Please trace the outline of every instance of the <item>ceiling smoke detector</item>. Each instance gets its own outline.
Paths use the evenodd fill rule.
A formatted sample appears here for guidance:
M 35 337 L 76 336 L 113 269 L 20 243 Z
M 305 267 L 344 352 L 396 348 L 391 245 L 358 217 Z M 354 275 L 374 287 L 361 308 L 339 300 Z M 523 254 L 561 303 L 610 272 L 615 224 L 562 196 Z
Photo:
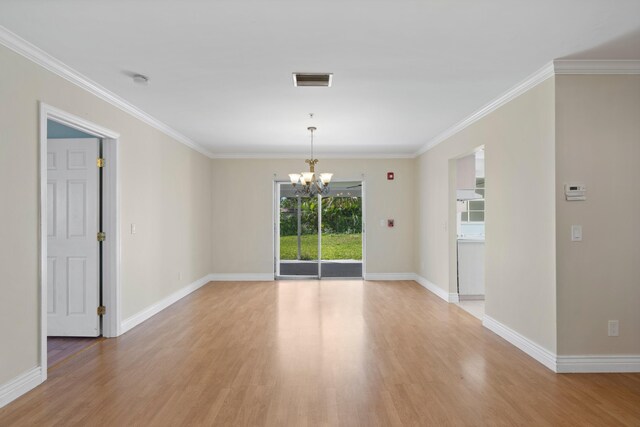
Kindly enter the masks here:
M 332 83 L 332 73 L 293 73 L 293 82 L 295 87 L 331 87 Z
M 136 74 L 132 76 L 133 80 L 136 84 L 144 85 L 148 85 L 149 83 L 149 77 L 141 74 Z

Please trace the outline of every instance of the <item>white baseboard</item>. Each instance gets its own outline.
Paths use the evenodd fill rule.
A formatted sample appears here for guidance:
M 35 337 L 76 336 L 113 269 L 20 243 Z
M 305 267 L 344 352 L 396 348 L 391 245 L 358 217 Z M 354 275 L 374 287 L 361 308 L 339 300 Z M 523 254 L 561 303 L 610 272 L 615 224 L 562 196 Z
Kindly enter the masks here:
M 557 371 L 556 364 L 556 355 L 512 329 L 492 318 L 486 315 L 485 315 L 482 322 L 484 327 L 492 331 L 530 356 L 551 370 L 555 372 Z
M 459 297 L 459 301 L 484 301 L 485 299 L 485 295 L 460 295 Z
M 194 282 L 171 294 L 163 299 L 121 322 L 120 333 L 123 334 L 166 308 L 181 299 L 213 280 L 210 274 Z
M 448 302 L 453 302 L 457 302 L 457 294 L 451 294 L 446 291 L 418 274 L 414 274 L 414 280 L 419 284 L 442 299 Z M 455 295 L 456 298 L 455 301 L 452 300 L 452 295 Z
M 556 372 L 561 373 L 609 373 L 632 372 L 636 373 L 640 372 L 640 355 L 580 355 L 576 356 L 557 356 L 557 367 Z
M 37 386 L 42 383 L 42 370 L 39 366 L 33 368 L 4 384 L 0 385 L 0 409 L 24 394 L 28 392 Z
M 415 280 L 415 273 L 364 273 L 364 280 L 379 281 L 405 280 Z
M 242 273 L 220 274 L 216 273 L 209 275 L 211 281 L 274 281 L 274 273 Z

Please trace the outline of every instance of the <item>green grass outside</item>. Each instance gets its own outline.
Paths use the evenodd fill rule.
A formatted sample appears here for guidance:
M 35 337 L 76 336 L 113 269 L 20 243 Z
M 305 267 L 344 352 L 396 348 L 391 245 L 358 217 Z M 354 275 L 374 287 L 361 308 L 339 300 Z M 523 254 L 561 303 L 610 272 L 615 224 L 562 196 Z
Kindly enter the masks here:
M 358 260 L 362 260 L 362 241 L 361 234 L 326 234 L 322 236 L 322 260 L 345 260 L 349 259 Z M 280 260 L 293 260 L 297 259 L 297 236 L 280 236 Z M 301 244 L 302 260 L 308 260 L 317 259 L 318 247 L 318 235 L 301 235 Z

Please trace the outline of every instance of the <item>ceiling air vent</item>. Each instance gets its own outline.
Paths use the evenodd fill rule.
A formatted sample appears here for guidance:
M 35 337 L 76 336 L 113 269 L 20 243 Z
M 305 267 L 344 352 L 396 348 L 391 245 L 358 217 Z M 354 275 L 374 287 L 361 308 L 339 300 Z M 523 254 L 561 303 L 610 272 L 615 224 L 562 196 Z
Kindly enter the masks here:
M 330 87 L 332 83 L 332 73 L 293 73 L 293 78 L 294 86 L 299 87 Z

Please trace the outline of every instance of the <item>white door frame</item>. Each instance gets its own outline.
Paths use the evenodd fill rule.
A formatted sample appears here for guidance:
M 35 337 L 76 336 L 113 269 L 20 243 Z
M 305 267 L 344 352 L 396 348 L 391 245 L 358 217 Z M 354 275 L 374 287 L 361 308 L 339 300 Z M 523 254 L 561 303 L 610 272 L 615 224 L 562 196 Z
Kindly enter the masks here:
M 322 279 L 322 228 L 321 230 L 322 222 L 322 197 L 319 193 L 317 196 L 316 194 L 317 209 L 318 219 L 317 217 L 318 239 L 317 249 L 318 259 L 318 279 Z
M 363 173 L 361 180 L 362 187 L 361 190 L 361 195 L 362 217 L 362 264 L 362 279 L 364 280 L 366 276 L 366 235 L 367 237 L 366 228 L 367 220 L 366 213 L 366 196 L 365 198 L 366 190 L 366 184 L 364 175 Z
M 280 256 L 279 258 L 280 250 L 280 241 L 279 237 L 280 233 L 280 215 L 279 208 L 280 192 L 280 188 L 279 184 L 281 181 L 274 180 L 273 186 L 274 190 L 273 197 L 272 199 L 274 204 L 273 207 L 273 215 L 274 233 L 272 234 L 274 251 L 273 255 L 274 265 L 274 280 L 280 276 Z
M 274 173 L 273 186 L 273 201 L 272 218 L 274 227 L 272 237 L 273 238 L 272 245 L 273 252 L 272 257 L 274 261 L 274 279 L 282 278 L 280 275 L 280 259 L 279 255 L 280 251 L 280 243 L 279 239 L 280 233 L 280 226 L 279 222 L 280 218 L 279 205 L 280 194 L 279 189 L 279 184 L 284 183 L 290 183 L 286 180 L 278 180 Z M 364 280 L 366 276 L 366 206 L 365 191 L 366 187 L 365 176 L 364 174 L 358 179 L 342 179 L 334 181 L 336 182 L 360 182 L 362 186 L 361 192 L 362 218 L 362 276 L 360 279 Z M 321 272 L 321 232 L 320 228 L 321 224 L 321 208 L 319 206 L 319 222 L 318 255 L 319 253 L 318 279 L 322 279 Z M 308 278 L 305 276 L 297 276 L 302 280 Z
M 102 202 L 103 231 L 107 236 L 103 244 L 103 286 L 102 290 L 103 304 L 108 308 L 102 320 L 102 336 L 107 337 L 115 337 L 120 335 L 120 272 L 119 193 L 119 184 L 117 164 L 118 156 L 118 133 L 46 104 L 40 101 L 39 106 L 40 183 L 39 188 L 40 204 L 39 209 L 40 231 L 39 242 L 40 264 L 39 278 L 40 288 L 40 354 L 41 380 L 45 381 L 47 377 L 47 238 L 47 138 L 47 121 L 52 120 L 99 138 L 103 140 L 103 156 L 106 160 L 103 171 Z

